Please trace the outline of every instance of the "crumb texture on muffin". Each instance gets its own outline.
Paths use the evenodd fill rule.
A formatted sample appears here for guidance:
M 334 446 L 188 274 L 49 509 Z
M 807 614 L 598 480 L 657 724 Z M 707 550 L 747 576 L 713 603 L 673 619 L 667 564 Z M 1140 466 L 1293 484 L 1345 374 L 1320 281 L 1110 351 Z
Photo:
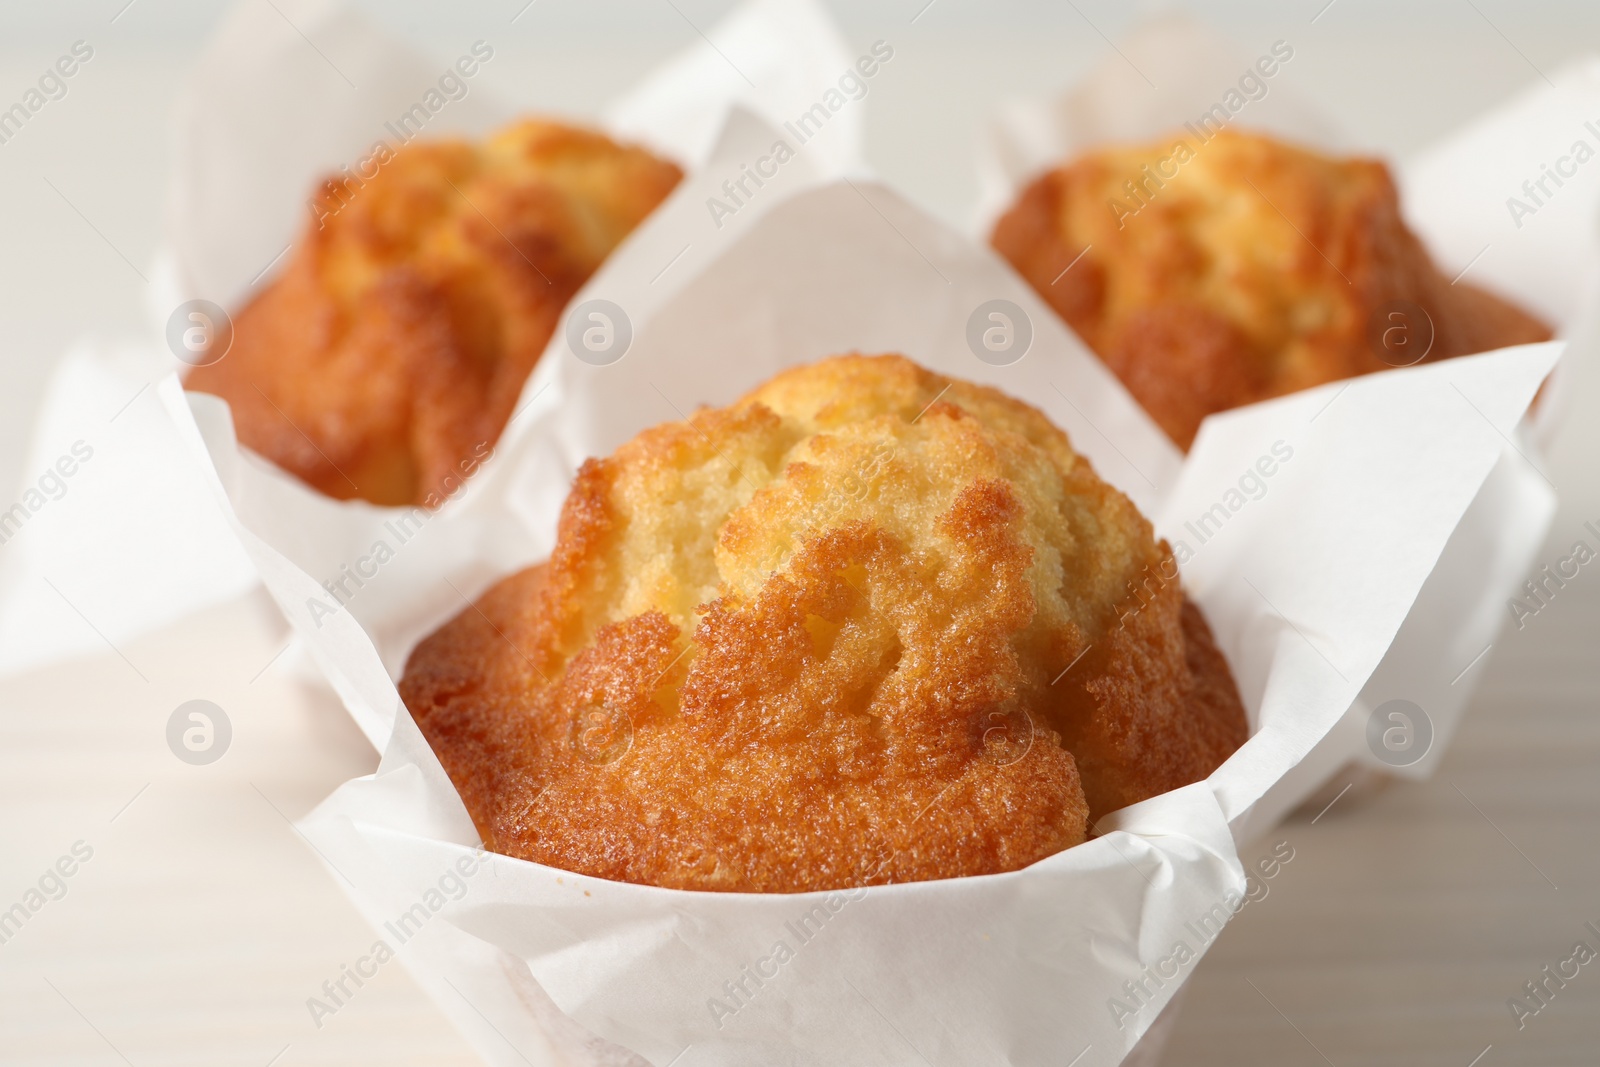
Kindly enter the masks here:
M 1010 871 L 1083 841 L 1094 817 L 1206 776 L 1245 739 L 1246 721 L 1231 676 L 1198 611 L 1184 599 L 1171 553 L 1127 498 L 1101 480 L 1042 413 L 991 389 L 941 377 L 899 357 L 850 355 L 787 371 L 733 405 L 645 431 L 608 458 L 586 461 L 566 502 L 552 559 L 504 580 L 414 650 L 401 684 L 402 696 L 452 778 L 490 849 L 605 878 L 690 889 L 788 892 Z
M 1035 179 L 996 225 L 991 242 L 1120 379 L 1174 441 L 1187 449 L 1205 415 L 1332 381 L 1404 364 L 1403 348 L 1382 349 L 1382 319 L 1389 304 L 1405 300 L 1425 310 L 1434 330 L 1429 361 L 1550 338 L 1548 327 L 1507 301 L 1442 274 L 1402 218 L 1396 189 L 1387 169 L 1379 160 L 1331 158 L 1262 136 L 1224 129 L 1203 143 L 1186 131 L 1147 145 L 1098 149 Z M 1427 328 L 1409 321 L 1414 338 Z
M 493 446 L 567 302 L 615 247 L 667 196 L 681 176 L 676 165 L 593 132 L 545 121 L 524 120 L 479 143 L 422 140 L 377 154 L 362 173 L 325 179 L 312 202 L 313 217 L 282 273 L 235 315 L 232 347 L 218 363 L 194 369 L 185 386 L 229 401 L 241 441 L 328 496 L 387 504 L 436 504 Z

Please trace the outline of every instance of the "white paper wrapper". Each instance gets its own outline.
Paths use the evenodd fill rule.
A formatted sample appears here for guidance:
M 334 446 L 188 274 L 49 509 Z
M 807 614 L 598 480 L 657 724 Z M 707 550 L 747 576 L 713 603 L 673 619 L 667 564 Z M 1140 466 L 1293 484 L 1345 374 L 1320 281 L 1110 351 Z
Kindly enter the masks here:
M 157 362 L 148 348 L 88 340 L 78 342 L 64 355 L 47 388 L 24 467 L 24 488 L 11 497 L 32 514 L 0 516 L 0 673 L 22 670 L 59 658 L 117 650 L 137 634 L 179 619 L 197 607 L 241 594 L 258 580 L 193 472 L 172 423 L 156 400 Z M 141 668 L 126 656 L 131 681 Z
M 1515 596 L 1541 546 L 1556 506 L 1537 445 L 1549 443 L 1562 403 L 1558 370 L 1529 420 L 1503 442 L 1503 453 L 1417 599 L 1391 650 L 1338 729 L 1260 804 L 1251 824 L 1264 830 L 1308 794 L 1308 785 L 1356 764 L 1412 777 L 1428 776 L 1440 761 Z M 1598 357 L 1596 280 L 1600 277 L 1600 164 L 1577 173 L 1517 227 L 1505 200 L 1545 162 L 1553 164 L 1580 137 L 1600 152 L 1600 64 L 1600 59 L 1575 63 L 1520 95 L 1396 168 L 1405 212 L 1444 270 L 1512 297 L 1548 319 L 1570 346 L 1565 363 Z M 1145 24 L 1083 81 L 1055 98 L 1013 101 L 998 114 L 980 162 L 980 203 L 973 232 L 985 241 L 995 219 L 1035 175 L 1098 144 L 1152 139 L 1196 121 L 1276 42 L 1264 39 L 1248 54 L 1192 21 L 1173 16 Z M 1243 103 L 1232 122 L 1339 153 L 1364 151 L 1337 122 L 1295 94 L 1293 57 L 1261 81 L 1266 93 Z M 1433 742 L 1424 757 L 1404 767 L 1378 759 L 1367 739 L 1368 720 L 1376 709 L 1394 698 L 1412 701 L 1432 722 Z
M 300 536 L 233 441 L 224 406 L 164 382 L 160 399 L 190 436 L 199 468 L 218 472 L 214 491 L 280 605 L 384 754 L 377 774 L 344 785 L 303 826 L 379 928 L 422 902 L 421 931 L 396 948 L 489 1062 L 501 1064 L 999 1063 L 1118 1064 L 1152 1024 L 1210 940 L 1188 924 L 1225 915 L 1244 885 L 1235 843 L 1261 804 L 1342 717 L 1378 665 L 1560 349 L 1552 343 L 1378 375 L 1231 412 L 1208 423 L 1184 460 L 1115 381 L 999 259 L 865 179 L 819 184 L 788 172 L 718 230 L 705 205 L 726 172 L 780 135 L 736 112 L 711 159 L 576 298 L 607 298 L 627 310 L 635 335 L 625 359 L 604 368 L 581 363 L 556 339 L 529 388 L 540 396 L 486 471 L 341 610 L 328 615 L 324 590 L 287 557 Z M 702 894 L 607 882 L 501 857 L 490 861 L 455 901 L 427 893 L 478 841 L 454 791 L 398 699 L 393 680 L 413 642 L 509 568 L 544 556 L 552 542 L 558 506 L 578 462 L 702 403 L 725 404 L 781 368 L 849 349 L 902 352 L 938 371 L 992 384 L 1042 407 L 1172 541 L 1190 540 L 1184 575 L 1232 665 L 1255 726 L 1251 740 L 1209 779 L 1109 816 L 1105 835 L 1013 874 L 803 895 Z M 967 320 L 980 303 L 999 298 L 1018 304 L 1033 326 L 1032 347 L 1009 367 L 980 362 L 967 346 Z M 1221 500 L 1275 447 L 1280 460 L 1263 496 L 1247 502 L 1202 545 L 1185 525 Z M 726 989 L 748 966 L 771 975 L 742 1003 Z M 660 266 L 683 247 L 691 251 L 664 277 Z
M 307 195 L 317 179 L 368 154 L 376 140 L 398 141 L 387 125 L 435 88 L 449 60 L 422 58 L 354 8 L 337 0 L 282 0 L 238 5 L 199 61 L 177 112 L 165 245 L 151 276 L 151 337 L 134 345 L 81 342 L 66 356 L 47 393 L 25 471 L 30 486 L 80 439 L 95 453 L 61 498 L 31 512 L 0 554 L 0 674 L 106 648 L 248 589 L 257 579 L 231 537 L 221 535 L 203 487 L 179 472 L 170 425 L 152 402 L 154 382 L 184 368 L 162 339 L 168 317 L 183 300 L 200 297 L 232 309 L 278 270 L 307 218 Z M 801 115 L 856 59 L 815 0 L 750 0 L 611 107 L 600 125 L 618 137 L 643 141 L 691 169 L 702 165 L 729 106 L 737 104 L 777 125 Z M 256 497 L 291 520 L 297 533 L 282 548 L 307 570 L 324 578 L 367 548 L 396 510 L 330 501 L 252 457 L 237 476 L 258 483 Z M 495 98 L 483 83 L 486 71 L 510 58 L 491 58 L 423 126 L 423 136 L 482 135 L 528 109 Z M 858 165 L 864 101 L 851 101 L 807 143 L 803 160 L 785 168 L 785 182 L 832 177 Z M 390 616 L 380 593 L 368 598 L 375 617 Z M 484 566 L 497 569 L 506 557 L 489 554 Z
M 626 308 L 636 334 L 626 358 L 606 368 L 577 362 L 558 335 L 526 389 L 523 408 L 484 469 L 342 605 L 319 584 L 368 559 L 398 511 L 325 501 L 235 446 L 224 404 L 183 392 L 169 372 L 116 416 L 130 472 L 159 458 L 179 487 L 132 494 L 147 533 L 86 479 L 29 523 L 73 506 L 77 523 L 119 531 L 137 568 L 171 557 L 237 577 L 237 550 L 218 548 L 214 524 L 226 521 L 310 651 L 383 756 L 378 774 L 346 784 L 303 824 L 376 927 L 489 1062 L 500 1064 L 1001 1063 L 1120 1063 L 1154 1022 L 1210 940 L 1193 926 L 1223 914 L 1244 885 L 1235 843 L 1276 804 L 1304 795 L 1292 778 L 1369 682 L 1463 521 L 1504 471 L 1504 447 L 1559 347 L 1535 346 L 1374 376 L 1211 419 L 1185 460 L 1113 380 L 1004 264 L 869 181 L 830 182 L 852 158 L 818 138 L 719 228 L 705 201 L 782 133 L 737 110 L 708 153 L 704 123 L 686 118 L 683 158 L 707 160 L 580 293 Z M 701 403 L 725 403 L 782 367 L 852 348 L 901 351 L 938 370 L 991 384 L 1039 405 L 1175 541 L 1276 444 L 1291 449 L 1261 497 L 1242 506 L 1184 565 L 1185 582 L 1207 613 L 1252 714 L 1253 739 L 1209 779 L 1110 816 L 1104 836 L 1013 874 L 829 894 L 717 896 L 611 883 L 504 858 L 474 859 L 475 833 L 451 786 L 399 702 L 393 682 L 411 645 L 497 577 L 548 553 L 557 509 L 578 462 Z M 979 303 L 1001 297 L 1023 308 L 1035 333 L 1026 357 L 1005 368 L 979 362 L 966 346 L 967 319 Z M 175 285 L 249 286 L 248 263 L 180 253 L 168 275 Z M 829 56 L 827 74 L 790 105 L 746 101 L 777 120 L 806 110 L 853 57 Z M 724 985 L 772 962 L 777 941 L 790 951 L 746 1005 Z M 91 396 L 118 396 L 109 358 L 80 363 Z M 169 501 L 194 502 L 197 483 L 216 507 L 177 512 L 175 532 Z M 126 603 L 117 625 L 137 629 L 149 615 Z M 228 39 L 251 45 L 272 31 L 264 22 Z M 848 134 L 853 101 L 829 129 Z M 317 31 L 337 40 L 341 15 Z M 353 34 L 350 61 L 371 39 Z

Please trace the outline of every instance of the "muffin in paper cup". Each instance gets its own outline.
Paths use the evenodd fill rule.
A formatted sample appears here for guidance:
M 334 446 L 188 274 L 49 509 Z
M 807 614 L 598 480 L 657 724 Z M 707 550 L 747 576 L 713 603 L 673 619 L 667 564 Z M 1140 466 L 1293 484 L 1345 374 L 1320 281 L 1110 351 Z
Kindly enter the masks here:
M 161 243 L 150 274 L 149 337 L 133 344 L 84 339 L 70 347 L 44 396 L 26 470 L 49 468 L 73 449 L 92 454 L 61 500 L 3 531 L 8 548 L 0 562 L 0 671 L 19 670 L 104 647 L 77 610 L 116 644 L 248 590 L 258 578 L 216 516 L 153 396 L 162 376 L 194 370 L 190 338 L 202 330 L 211 344 L 231 331 L 230 317 L 285 273 L 317 212 L 318 182 L 330 175 L 382 174 L 379 142 L 392 150 L 414 139 L 481 138 L 530 113 L 559 120 L 562 116 L 497 97 L 488 83 L 510 60 L 499 36 L 441 43 L 442 59 L 419 55 L 345 0 L 287 0 L 276 7 L 242 2 L 226 17 L 196 64 L 174 114 L 173 160 Z M 613 103 L 597 121 L 573 120 L 691 170 L 705 163 L 730 104 L 738 103 L 778 125 L 800 115 L 857 62 L 824 9 L 815 3 L 749 0 Z M 297 516 L 299 533 L 282 547 L 307 570 L 328 579 L 408 510 L 330 499 L 248 449 L 238 477 L 255 479 L 272 508 Z M 871 80 L 865 91 L 813 133 L 803 159 L 785 168 L 785 183 L 837 175 L 857 162 Z M 456 487 L 436 513 L 471 512 L 467 493 Z M 483 441 L 472 465 L 493 468 L 493 441 Z M 527 415 L 540 385 L 525 389 L 514 410 Z M 123 517 L 109 526 L 94 520 L 108 511 Z M 526 419 L 515 417 L 505 435 L 514 435 Z
M 575 298 L 607 302 L 628 316 L 632 340 L 620 360 L 595 366 L 558 333 L 529 386 L 541 399 L 462 498 L 476 525 L 437 519 L 381 567 L 382 605 L 363 588 L 330 611 L 330 591 L 286 552 L 296 533 L 242 468 L 224 405 L 164 381 L 159 397 L 272 594 L 383 756 L 377 773 L 345 784 L 300 824 L 370 918 L 385 951 L 403 960 L 489 1062 L 688 1065 L 813 1062 L 1111 1064 L 1130 1061 L 1200 957 L 1251 889 L 1238 846 L 1318 785 L 1296 771 L 1337 726 L 1380 666 L 1561 350 L 1556 341 L 1387 372 L 1224 413 L 1207 421 L 1188 456 L 1180 455 L 1118 383 L 996 255 L 928 218 L 867 176 L 771 183 L 729 218 L 712 209 L 724 178 L 770 150 L 786 132 L 736 110 L 711 158 Z M 1251 738 L 1208 778 L 1109 814 L 1091 840 L 1009 873 L 799 894 L 707 893 L 609 881 L 477 850 L 481 842 L 456 791 L 399 698 L 395 682 L 412 647 L 504 574 L 549 552 L 559 504 L 579 464 L 702 404 L 725 405 L 783 368 L 851 351 L 900 353 L 937 372 L 991 386 L 1039 407 L 1168 540 L 1231 668 L 1250 718 Z M 1188 527 L 1220 504 L 1229 517 L 1202 541 Z M 1008 328 L 995 345 L 981 340 L 996 313 Z
M 1501 454 L 1424 583 L 1390 651 L 1339 723 L 1284 783 L 1264 797 L 1254 818 L 1265 828 L 1307 795 L 1307 779 L 1327 783 L 1316 799 L 1319 806 L 1352 787 L 1374 786 L 1387 775 L 1426 778 L 1438 765 L 1527 576 L 1555 513 L 1554 489 L 1541 467 L 1563 407 L 1565 371 L 1557 367 L 1526 419 L 1506 434 Z M 1587 133 L 1583 122 L 1600 108 L 1600 59 L 1572 64 L 1436 143 L 1394 163 L 1402 213 L 1447 277 L 1474 283 L 1534 311 L 1569 345 L 1560 367 L 1596 359 L 1600 308 L 1594 297 L 1600 273 L 1600 175 L 1579 174 L 1529 215 L 1506 200 L 1545 159 L 1583 135 L 1600 148 L 1600 134 Z M 1260 133 L 1337 155 L 1370 155 L 1342 125 L 1295 91 L 1296 39 L 1262 40 L 1252 53 L 1181 16 L 1167 16 L 1144 24 L 1088 76 L 1056 96 L 1013 100 L 996 112 L 979 160 L 981 194 L 973 231 L 986 241 L 998 218 L 1037 174 L 1106 144 L 1141 143 L 1169 135 L 1192 136 L 1196 125 Z M 1140 70 L 1161 72 L 1158 87 L 1143 80 Z

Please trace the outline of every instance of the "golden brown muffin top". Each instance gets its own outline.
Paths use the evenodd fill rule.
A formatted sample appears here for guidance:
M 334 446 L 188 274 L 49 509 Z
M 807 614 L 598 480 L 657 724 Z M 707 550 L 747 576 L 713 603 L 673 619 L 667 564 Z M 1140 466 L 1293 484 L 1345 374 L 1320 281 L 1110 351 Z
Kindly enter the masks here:
M 551 561 L 505 580 L 413 652 L 400 690 L 464 799 L 489 848 L 583 873 L 681 889 L 796 891 L 1014 870 L 1085 839 L 1088 817 L 1203 777 L 1244 739 L 1244 719 L 1232 681 L 1196 610 L 1186 608 L 1170 555 L 1129 501 L 1101 479 L 1043 414 L 992 389 L 941 377 L 900 358 L 850 355 L 787 371 L 733 405 L 645 431 L 607 459 L 586 462 L 566 503 Z
M 508 421 L 522 385 L 545 347 L 566 302 L 626 236 L 663 200 L 680 178 L 679 168 L 638 148 L 618 144 L 599 133 L 529 118 L 482 141 L 418 141 L 376 153 L 347 174 L 325 179 L 312 203 L 312 219 L 283 274 L 236 315 L 232 348 L 220 362 L 194 370 L 185 385 L 229 400 L 243 442 L 332 497 L 435 505 L 483 460 Z
M 323 279 L 336 300 L 354 303 L 380 283 L 388 271 L 405 266 L 431 278 L 486 281 L 474 275 L 498 266 L 503 251 L 482 239 L 484 226 L 504 230 L 506 222 L 551 247 L 531 250 L 513 239 L 505 251 L 534 260 L 527 265 L 538 274 L 550 258 L 555 273 L 590 275 L 678 180 L 680 171 L 638 147 L 620 145 L 601 133 L 532 117 L 506 127 L 479 143 L 458 140 L 422 141 L 400 147 L 364 188 L 350 190 L 342 176 L 325 179 L 316 197 L 313 225 L 322 234 Z M 500 339 L 487 326 L 479 342 L 490 350 Z
M 1097 149 L 1036 179 L 995 227 L 992 242 L 1113 370 L 1174 440 L 1186 449 L 1205 414 L 1411 361 L 1407 351 L 1383 350 L 1372 329 L 1391 303 L 1406 300 L 1426 310 L 1435 333 L 1429 360 L 1549 338 L 1543 325 L 1500 299 L 1442 276 L 1401 217 L 1396 189 L 1385 165 L 1377 160 L 1332 158 L 1267 137 L 1226 129 L 1202 142 L 1190 129 L 1144 145 Z M 1413 338 L 1425 328 L 1412 316 Z

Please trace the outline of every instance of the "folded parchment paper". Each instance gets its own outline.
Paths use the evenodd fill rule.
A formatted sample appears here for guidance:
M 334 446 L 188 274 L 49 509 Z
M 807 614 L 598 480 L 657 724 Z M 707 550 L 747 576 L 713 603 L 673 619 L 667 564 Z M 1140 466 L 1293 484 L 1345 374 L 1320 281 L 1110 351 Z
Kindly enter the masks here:
M 821 103 L 841 138 L 866 100 L 826 96 L 860 57 L 842 49 L 816 78 L 752 80 L 795 87 L 780 105 L 752 98 L 722 126 L 686 118 L 684 158 L 705 161 L 576 298 L 610 300 L 627 314 L 634 340 L 622 359 L 602 367 L 583 362 L 556 336 L 493 458 L 445 508 L 399 536 L 387 525 L 412 513 L 323 500 L 237 447 L 222 403 L 189 395 L 165 372 L 108 425 L 155 426 L 174 481 L 197 478 L 210 499 L 192 512 L 197 569 L 238 576 L 237 550 L 210 536 L 224 522 L 383 758 L 378 773 L 343 785 L 302 827 L 396 953 L 493 1064 L 749 1065 L 753 1063 L 1106 1064 L 1121 1062 L 1159 1015 L 1245 890 L 1235 841 L 1316 783 L 1292 778 L 1367 686 L 1471 510 L 1503 468 L 1506 444 L 1560 346 L 1534 346 L 1392 372 L 1228 413 L 1209 422 L 1188 457 L 1180 457 L 1115 381 L 1002 262 L 862 176 L 820 135 L 804 143 L 784 125 Z M 736 396 L 782 367 L 849 349 L 900 351 L 940 371 L 990 383 L 1043 408 L 1185 553 L 1184 580 L 1206 611 L 1252 713 L 1253 738 L 1209 779 L 1112 815 L 1099 838 L 1012 874 L 831 893 L 762 896 L 688 893 L 612 883 L 476 852 L 477 838 L 450 784 L 398 700 L 393 683 L 412 644 L 503 573 L 544 556 L 572 470 L 647 426 Z M 62 499 L 83 523 L 116 526 L 139 567 L 182 542 L 140 484 L 132 458 L 133 523 L 95 492 Z M 261 259 L 176 251 L 171 284 L 242 293 L 277 252 L 267 224 L 251 240 Z M 981 360 L 967 344 L 969 320 L 988 300 L 1010 301 L 1032 338 L 1014 363 Z M 783 139 L 792 149 L 775 174 L 726 214 L 711 202 Z M 225 39 L 289 56 L 289 39 L 264 21 Z M 369 570 L 381 539 L 393 550 L 351 596 L 324 587 L 348 568 Z M 97 359 L 82 365 L 111 421 L 119 401 Z M 1186 527 L 1221 502 L 1231 517 L 1201 543 Z M 329 124 L 351 132 L 339 151 L 363 148 L 360 114 Z M 1272 456 L 1264 491 L 1244 491 L 1240 478 Z M 772 57 L 807 51 L 794 28 Z M 118 449 L 151 463 L 159 453 L 122 440 Z M 372 38 L 350 30 L 351 67 Z M 334 42 L 346 13 L 314 26 Z M 201 245 L 224 238 L 203 226 L 190 236 Z M 239 206 L 271 218 L 276 200 Z M 300 142 L 288 135 L 270 142 L 293 156 Z M 710 34 L 743 67 L 732 41 Z
M 366 588 L 329 613 L 327 591 L 287 556 L 296 539 L 233 441 L 225 407 L 164 382 L 161 398 L 217 480 L 214 490 L 275 597 L 384 755 L 377 774 L 344 785 L 302 825 L 379 927 L 413 913 L 400 953 L 490 1062 L 727 1065 L 758 1063 L 1055 1064 L 1121 1063 L 1189 971 L 1244 890 L 1235 841 L 1259 803 L 1341 718 L 1377 666 L 1558 353 L 1552 343 L 1371 376 L 1214 418 L 1182 459 L 1115 381 L 1000 260 L 865 178 L 820 184 L 779 176 L 730 219 L 709 208 L 722 181 L 785 134 L 736 111 L 711 159 L 575 299 L 608 299 L 626 312 L 634 338 L 623 359 L 602 368 L 580 361 L 558 336 L 529 384 L 526 422 L 462 496 L 463 518 L 436 517 L 371 580 L 391 617 L 369 609 Z M 701 403 L 726 403 L 782 367 L 850 349 L 902 352 L 940 371 L 989 383 L 1042 407 L 1175 544 L 1187 539 L 1183 578 L 1206 611 L 1251 711 L 1254 737 L 1209 779 L 1110 816 L 1103 836 L 1013 874 L 807 895 L 702 894 L 607 882 L 507 858 L 490 859 L 455 901 L 428 890 L 478 843 L 456 795 L 398 699 L 393 682 L 414 640 L 458 610 L 505 568 L 549 550 L 559 501 L 578 462 Z M 1004 366 L 979 359 L 966 340 L 973 312 L 990 300 L 1009 300 L 1033 334 L 1024 354 Z M 1232 517 L 1201 544 L 1186 524 L 1221 501 Z M 1275 457 L 1265 491 L 1229 506 L 1263 456 Z

